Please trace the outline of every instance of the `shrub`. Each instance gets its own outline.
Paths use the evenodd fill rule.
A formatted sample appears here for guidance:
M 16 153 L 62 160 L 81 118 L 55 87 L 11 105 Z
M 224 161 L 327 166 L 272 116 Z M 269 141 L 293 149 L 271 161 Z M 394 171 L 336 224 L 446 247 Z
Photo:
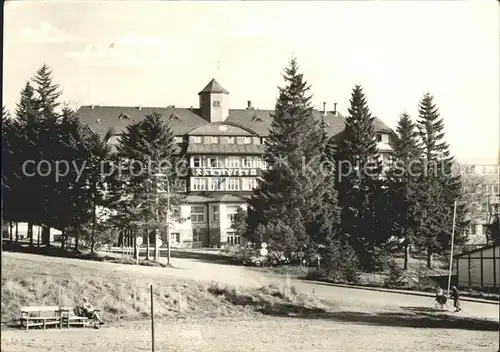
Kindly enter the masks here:
M 385 282 L 385 286 L 391 288 L 395 288 L 404 286 L 403 274 L 404 272 L 402 268 L 398 265 L 394 259 L 393 259 L 388 262 L 387 266 L 388 272 L 388 276 Z
M 358 271 L 359 267 L 359 259 L 356 253 L 352 247 L 346 244 L 343 244 L 338 241 L 332 241 L 325 249 L 324 258 L 323 262 L 325 266 L 327 279 L 343 283 L 358 283 L 359 279 L 359 275 Z

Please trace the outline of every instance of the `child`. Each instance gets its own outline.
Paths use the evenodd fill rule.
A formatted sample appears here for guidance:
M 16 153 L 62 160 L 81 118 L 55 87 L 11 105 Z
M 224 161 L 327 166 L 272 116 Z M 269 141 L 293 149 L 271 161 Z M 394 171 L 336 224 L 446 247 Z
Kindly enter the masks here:
M 443 308 L 443 307 L 446 303 L 447 300 L 442 289 L 439 289 L 439 290 L 436 295 L 436 300 L 439 305 L 442 310 Z

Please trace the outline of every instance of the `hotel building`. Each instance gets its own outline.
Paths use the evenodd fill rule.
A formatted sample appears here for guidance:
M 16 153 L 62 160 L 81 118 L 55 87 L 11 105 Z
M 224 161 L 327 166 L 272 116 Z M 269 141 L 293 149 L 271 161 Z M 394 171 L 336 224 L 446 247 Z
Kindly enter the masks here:
M 110 144 L 116 145 L 122 132 L 131 121 L 139 121 L 149 114 L 157 111 L 169 122 L 175 134 L 175 141 L 180 149 L 184 151 L 190 167 L 188 177 L 179 181 L 178 187 L 186 192 L 185 204 L 181 205 L 181 216 L 187 220 L 170 227 L 171 246 L 188 248 L 199 247 L 220 247 L 228 245 L 240 245 L 242 241 L 231 227 L 233 218 L 239 207 L 246 208 L 246 201 L 257 184 L 257 179 L 267 167 L 262 158 L 264 140 L 268 137 L 273 111 L 258 109 L 249 100 L 246 109 L 230 109 L 229 93 L 213 78 L 199 93 L 199 108 L 158 107 L 82 106 L 78 111 L 79 116 L 94 132 L 103 133 L 113 127 L 117 134 L 110 140 Z M 319 120 L 324 118 L 328 136 L 339 139 L 344 128 L 344 117 L 335 109 L 328 111 L 324 102 L 323 109 L 314 111 L 314 116 Z M 374 122 L 380 154 L 384 160 L 391 154 L 390 137 L 394 131 L 378 118 Z

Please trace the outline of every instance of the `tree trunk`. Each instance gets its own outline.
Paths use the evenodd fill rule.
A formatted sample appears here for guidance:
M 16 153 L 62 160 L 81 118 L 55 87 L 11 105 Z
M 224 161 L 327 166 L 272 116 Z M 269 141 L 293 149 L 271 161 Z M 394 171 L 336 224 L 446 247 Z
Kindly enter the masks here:
M 11 220 L 9 223 L 9 239 L 12 244 L 13 241 L 13 223 Z
M 134 258 L 137 258 L 138 254 L 137 241 L 136 237 L 136 233 L 135 229 L 131 229 L 129 230 L 133 237 L 133 246 L 134 246 L 133 250 L 133 254 Z
M 18 229 L 18 222 L 16 222 L 15 225 L 15 242 L 17 245 L 19 236 Z
M 406 243 L 405 244 L 404 262 L 404 270 L 408 270 L 409 259 L 410 253 L 410 246 L 408 242 Z
M 37 236 L 37 246 L 39 249 L 41 242 L 41 226 L 38 227 Z
M 428 269 L 432 269 L 433 259 L 433 253 L 431 248 L 429 247 L 428 246 L 427 253 L 427 267 Z
M 50 247 L 50 227 L 46 226 L 47 225 L 42 225 L 42 244 L 48 247 Z
M 75 227 L 75 244 L 74 251 L 77 252 L 79 251 L 79 227 L 77 224 Z
M 61 232 L 61 249 L 64 250 L 65 250 L 66 244 L 66 239 L 65 228 L 63 228 Z
M 29 243 L 30 247 L 33 247 L 33 223 L 28 223 L 27 236 L 28 234 L 29 239 Z
M 158 257 L 158 232 L 155 228 L 154 235 L 154 260 L 156 261 Z
M 96 210 L 95 195 L 93 195 L 93 202 L 92 217 L 92 221 L 91 240 L 91 253 L 94 253 L 95 249 L 95 237 L 96 219 Z
M 148 227 L 146 230 L 146 260 L 149 260 L 149 256 L 150 240 L 150 235 Z

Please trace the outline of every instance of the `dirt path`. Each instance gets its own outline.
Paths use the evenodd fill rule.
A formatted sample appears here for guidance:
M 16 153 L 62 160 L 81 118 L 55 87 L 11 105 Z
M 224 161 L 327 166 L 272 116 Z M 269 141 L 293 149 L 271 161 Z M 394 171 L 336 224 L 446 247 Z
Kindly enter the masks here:
M 263 319 L 233 320 L 210 320 L 160 321 L 156 323 L 155 351 L 210 352 L 295 351 L 344 351 L 348 352 L 371 351 L 445 351 L 496 351 L 498 338 L 498 333 L 492 332 L 433 329 L 422 329 L 341 323 L 327 320 L 307 320 L 291 318 L 276 318 L 264 317 Z M 118 327 L 110 327 L 99 330 L 89 330 L 76 329 L 61 331 L 7 331 L 2 333 L 2 352 L 66 351 L 111 351 L 151 351 L 151 333 L 149 321 L 140 323 L 131 323 Z

